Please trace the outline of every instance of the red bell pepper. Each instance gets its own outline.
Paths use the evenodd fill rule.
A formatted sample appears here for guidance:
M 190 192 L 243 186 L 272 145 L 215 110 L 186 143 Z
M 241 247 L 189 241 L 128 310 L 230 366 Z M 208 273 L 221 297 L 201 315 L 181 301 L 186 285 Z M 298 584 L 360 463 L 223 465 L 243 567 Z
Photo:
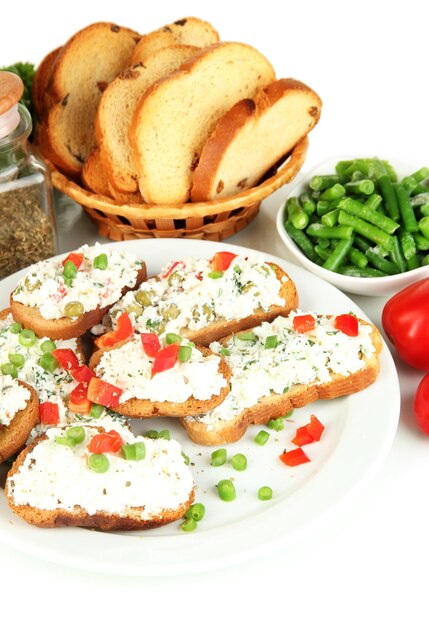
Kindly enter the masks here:
M 301 427 L 296 430 L 295 437 L 290 441 L 295 445 L 301 447 L 308 444 L 313 442 L 314 440 L 311 434 L 309 433 L 306 425 Z
M 39 404 L 39 416 L 41 424 L 49 424 L 51 425 L 58 424 L 60 419 L 59 414 L 59 407 L 57 403 L 47 401 Z
M 118 432 L 114 430 L 110 430 L 110 431 L 94 435 L 90 441 L 88 447 L 89 452 L 97 454 L 108 453 L 116 453 L 120 450 L 123 443 L 122 437 Z
M 334 325 L 336 329 L 341 331 L 345 334 L 352 337 L 358 336 L 359 330 L 359 323 L 357 317 L 353 315 L 349 314 L 344 314 L 336 316 L 335 320 Z
M 91 401 L 87 397 L 88 383 L 84 382 L 81 382 L 72 390 L 69 397 L 68 408 L 72 411 L 76 413 L 83 414 L 89 413 L 91 406 Z
M 304 463 L 310 462 L 310 460 L 302 449 L 302 448 L 298 447 L 289 451 L 285 452 L 279 457 L 282 462 L 291 467 L 297 466 Z
M 427 435 L 429 435 L 429 373 L 427 373 L 420 382 L 415 396 L 414 405 L 414 410 L 417 420 L 417 422 L 421 430 Z
M 122 394 L 122 389 L 116 386 L 102 380 L 94 376 L 91 379 L 88 385 L 87 396 L 90 401 L 106 407 L 115 408 L 120 404 L 120 397 Z
M 308 314 L 306 315 L 300 315 L 294 317 L 293 322 L 294 331 L 300 333 L 304 333 L 313 330 L 315 327 L 315 319 L 312 315 Z
M 67 370 L 72 370 L 79 367 L 79 363 L 78 359 L 76 355 L 72 349 L 62 348 L 52 350 L 52 354 L 58 362 L 60 366 Z
M 177 362 L 180 345 L 177 343 L 171 344 L 160 350 L 157 352 L 152 368 L 152 377 L 157 373 L 171 369 L 175 364 Z
M 213 270 L 222 271 L 227 270 L 230 266 L 233 260 L 238 255 L 225 251 L 220 252 L 216 252 L 210 263 Z
M 174 261 L 169 267 L 164 274 L 161 275 L 161 278 L 164 279 L 168 278 L 173 272 L 175 270 L 181 269 L 185 267 L 185 264 L 181 261 Z
M 302 446 L 311 443 L 315 441 L 319 441 L 324 430 L 325 429 L 324 425 L 320 422 L 316 416 L 312 414 L 310 417 L 310 422 L 304 426 L 297 429 L 295 436 L 291 441 L 298 446 Z
M 95 340 L 95 343 L 98 348 L 105 348 L 114 346 L 118 342 L 128 339 L 133 333 L 133 329 L 131 320 L 127 312 L 125 311 L 117 318 L 116 322 L 117 326 L 115 330 L 106 333 Z
M 387 301 L 382 312 L 382 324 L 387 336 L 395 347 L 403 361 L 417 369 L 427 371 L 429 370 L 429 278 L 425 278 L 412 284 L 400 291 Z
M 70 372 L 71 375 L 77 382 L 88 383 L 95 375 L 91 369 L 86 365 L 81 365 L 72 369 Z
M 140 335 L 143 348 L 144 351 L 149 358 L 154 358 L 158 352 L 160 350 L 161 346 L 158 335 L 154 333 L 142 333 Z
M 82 264 L 84 259 L 84 255 L 80 253 L 71 252 L 62 262 L 63 267 L 64 267 L 67 261 L 71 261 L 75 266 L 78 271 L 79 269 Z

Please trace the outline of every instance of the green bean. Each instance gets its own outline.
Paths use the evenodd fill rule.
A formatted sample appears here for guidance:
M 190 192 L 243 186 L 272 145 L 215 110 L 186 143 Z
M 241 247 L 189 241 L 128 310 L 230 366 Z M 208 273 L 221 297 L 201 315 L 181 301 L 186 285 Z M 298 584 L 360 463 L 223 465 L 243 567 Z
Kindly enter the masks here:
M 420 265 L 419 258 L 417 254 L 416 254 L 411 257 L 411 258 L 407 260 L 407 266 L 408 270 L 410 270 L 417 269 Z
M 303 231 L 297 229 L 289 222 L 285 222 L 285 228 L 287 232 L 296 245 L 297 245 L 310 260 L 316 263 L 322 262 L 320 258 L 315 251 L 312 243 L 309 238 L 305 235 Z
M 326 225 L 327 226 L 336 226 L 338 222 L 338 217 L 340 210 L 341 209 L 337 208 L 330 211 L 322 216 L 321 219 L 322 224 Z
M 368 259 L 375 268 L 387 274 L 391 275 L 396 274 L 400 272 L 400 270 L 396 264 L 383 257 L 376 248 L 370 248 L 365 253 Z
M 340 202 L 339 207 L 347 212 L 360 218 L 376 226 L 381 230 L 389 234 L 393 234 L 399 227 L 399 224 L 390 218 L 379 213 L 363 204 L 357 200 L 350 198 L 345 198 Z
M 331 241 L 328 239 L 319 239 L 317 243 L 317 245 L 321 248 L 329 248 L 331 244 Z
M 426 239 L 429 239 L 429 216 L 424 216 L 418 223 L 418 228 L 423 235 Z
M 429 240 L 424 236 L 419 233 L 415 233 L 413 236 L 416 246 L 417 250 L 421 251 L 425 251 L 429 250 Z
M 411 196 L 416 196 L 420 195 L 429 191 L 429 189 L 427 185 L 423 183 L 419 183 L 413 190 L 411 193 Z M 413 200 L 413 198 L 410 199 Z
M 320 198 L 323 202 L 323 200 L 332 201 L 337 200 L 341 198 L 345 195 L 345 187 L 338 182 L 331 187 L 327 189 L 321 194 Z
M 380 245 L 384 248 L 389 251 L 393 248 L 392 236 L 383 231 L 377 227 L 363 220 L 344 211 L 340 211 L 339 218 L 339 224 L 340 224 L 352 227 L 355 232 Z
M 330 257 L 331 251 L 330 249 L 320 247 L 319 243 L 315 245 L 315 250 L 322 260 L 325 261 Z M 323 241 L 330 241 L 328 240 L 320 240 L 320 242 Z
M 429 168 L 427 167 L 423 167 L 410 175 L 419 183 L 420 183 L 424 180 L 429 177 Z
M 332 271 L 336 271 L 346 257 L 351 248 L 353 244 L 353 239 L 352 237 L 342 240 L 337 244 L 328 259 L 324 263 L 322 267 Z
M 383 277 L 388 275 L 376 269 L 371 267 L 367 267 L 363 269 L 353 266 L 341 266 L 337 271 L 342 274 L 353 277 L 366 278 L 370 278 Z
M 341 182 L 340 176 L 331 174 L 333 175 L 317 175 L 312 177 L 310 181 L 309 185 L 312 190 L 318 191 L 322 191 L 327 189 L 331 187 L 336 184 Z
M 316 209 L 316 205 L 315 201 L 311 198 L 308 192 L 305 192 L 300 195 L 299 199 L 304 210 L 308 215 L 312 215 Z
M 366 256 L 359 250 L 353 247 L 350 250 L 348 255 L 351 262 L 354 265 L 361 269 L 364 269 L 368 264 L 368 260 Z
M 404 256 L 407 261 L 411 259 L 416 253 L 416 247 L 413 235 L 406 231 L 401 229 L 399 233 L 399 239 Z
M 352 172 L 350 179 L 351 180 L 347 182 L 356 182 L 362 180 L 363 180 L 366 178 L 364 174 L 361 171 L 357 170 L 356 170 Z
M 374 193 L 375 186 L 373 181 L 370 179 L 361 179 L 361 180 L 349 182 L 344 185 L 346 193 L 361 194 L 369 196 Z
M 394 187 L 398 203 L 399 209 L 405 229 L 409 232 L 413 233 L 418 231 L 418 226 L 413 209 L 410 202 L 408 194 L 404 187 L 400 184 L 396 184 Z
M 357 235 L 356 234 L 354 243 L 357 248 L 361 251 L 364 252 L 371 247 L 371 245 L 365 238 L 360 236 L 361 235 Z
M 424 266 L 429 265 L 429 254 L 428 254 L 424 256 L 422 260 L 421 265 Z
M 392 250 L 390 253 L 390 258 L 393 263 L 399 268 L 400 272 L 405 272 L 407 269 L 406 260 L 403 254 L 400 242 L 398 236 L 393 236 L 394 245 Z
M 328 212 L 332 210 L 331 202 L 327 200 L 319 200 L 316 205 L 316 211 L 319 216 L 323 215 Z
M 420 211 L 423 216 L 429 216 L 429 203 L 425 204 L 420 206 Z
M 375 181 L 382 196 L 386 207 L 387 212 L 391 219 L 396 220 L 400 218 L 400 213 L 397 199 L 393 185 L 391 180 L 387 174 L 384 174 Z
M 307 226 L 309 219 L 308 215 L 300 204 L 298 198 L 292 197 L 287 200 L 286 206 L 287 214 L 289 219 L 292 223 L 295 228 L 302 230 Z
M 374 193 L 368 197 L 365 202 L 365 206 L 373 210 L 375 210 L 379 209 L 383 201 L 383 199 L 381 195 Z
M 317 224 L 312 224 L 307 228 L 306 233 L 310 236 L 321 238 L 338 239 L 350 239 L 353 233 L 353 229 L 350 225 L 340 226 L 336 226 L 332 227 L 326 226 L 320 223 L 315 223 Z

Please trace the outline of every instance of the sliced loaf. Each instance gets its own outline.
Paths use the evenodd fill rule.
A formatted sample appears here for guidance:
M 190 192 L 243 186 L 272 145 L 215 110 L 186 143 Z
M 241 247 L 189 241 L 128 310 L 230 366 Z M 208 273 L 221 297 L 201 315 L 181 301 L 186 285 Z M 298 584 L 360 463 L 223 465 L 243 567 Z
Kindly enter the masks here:
M 258 92 L 254 99 L 244 99 L 234 105 L 219 121 L 215 129 L 203 148 L 198 165 L 193 175 L 193 183 L 191 195 L 192 201 L 197 202 L 215 199 L 235 194 L 255 185 L 267 171 L 294 147 L 298 141 L 307 135 L 319 120 L 322 104 L 318 95 L 304 84 L 293 79 L 281 79 L 272 83 Z
M 144 35 L 136 47 L 132 57 L 131 64 L 135 64 L 141 62 L 145 63 L 147 58 L 159 49 L 179 44 L 184 45 L 190 45 L 203 48 L 219 41 L 219 34 L 210 23 L 195 17 L 187 17 L 176 21 L 148 34 Z
M 144 64 L 138 64 L 124 69 L 119 75 L 107 88 L 101 98 L 96 117 L 96 135 L 98 144 L 101 148 L 109 179 L 115 189 L 122 193 L 132 193 L 138 191 L 138 178 L 133 159 L 128 137 L 128 129 L 135 110 L 141 98 L 147 89 L 156 81 L 168 75 L 179 68 L 182 64 L 196 54 L 198 47 L 176 45 L 169 47 L 163 48 L 155 52 L 146 59 Z
M 139 189 L 145 201 L 160 204 L 184 203 L 189 199 L 193 173 L 204 145 L 219 119 L 234 103 L 243 98 L 254 97 L 258 90 L 273 81 L 275 77 L 274 69 L 268 60 L 253 47 L 240 43 L 217 43 L 202 50 L 176 72 L 166 78 L 156 82 L 141 99 L 130 126 L 129 136 L 133 151 L 134 160 L 139 176 Z

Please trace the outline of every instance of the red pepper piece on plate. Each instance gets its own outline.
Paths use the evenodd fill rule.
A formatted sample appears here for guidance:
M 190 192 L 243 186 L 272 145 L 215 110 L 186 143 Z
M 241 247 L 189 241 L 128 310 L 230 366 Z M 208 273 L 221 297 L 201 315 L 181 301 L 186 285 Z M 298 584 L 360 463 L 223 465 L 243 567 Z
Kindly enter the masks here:
M 291 441 L 294 445 L 301 447 L 308 444 L 313 442 L 314 440 L 313 436 L 308 432 L 307 425 L 297 428 L 295 436 Z
M 334 324 L 336 329 L 341 331 L 345 334 L 352 337 L 358 336 L 359 330 L 359 324 L 358 319 L 354 315 L 348 314 L 344 314 L 336 316 Z
M 94 376 L 89 382 L 87 392 L 87 398 L 91 401 L 106 407 L 115 408 L 120 404 L 120 397 L 122 394 L 122 389 L 98 378 Z
M 310 462 L 310 460 L 302 449 L 302 448 L 298 447 L 289 451 L 286 451 L 279 457 L 282 462 L 291 467 L 297 466 L 304 463 Z
M 210 263 L 213 270 L 222 271 L 227 270 L 230 266 L 233 260 L 238 255 L 225 251 L 220 252 L 216 252 Z
M 79 269 L 82 264 L 84 259 L 84 255 L 80 253 L 71 252 L 62 262 L 63 267 L 64 267 L 67 261 L 71 261 L 75 266 L 78 271 Z
M 308 315 L 300 315 L 294 317 L 293 322 L 294 331 L 300 333 L 304 333 L 313 330 L 315 327 L 315 319 L 312 315 L 306 314 Z

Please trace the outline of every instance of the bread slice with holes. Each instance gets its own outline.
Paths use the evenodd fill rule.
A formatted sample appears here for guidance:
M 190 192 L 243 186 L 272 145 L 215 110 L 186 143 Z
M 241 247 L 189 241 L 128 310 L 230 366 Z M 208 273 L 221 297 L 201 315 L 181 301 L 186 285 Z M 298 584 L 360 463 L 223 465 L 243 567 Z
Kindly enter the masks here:
M 131 64 L 141 63 L 145 64 L 148 57 L 162 48 L 178 45 L 189 45 L 203 48 L 219 41 L 219 34 L 210 23 L 195 17 L 187 17 L 176 21 L 150 33 L 143 35 L 136 47 L 132 57 Z
M 129 127 L 136 108 L 141 98 L 149 87 L 156 81 L 170 74 L 177 69 L 197 52 L 198 48 L 191 46 L 177 45 L 159 49 L 147 58 L 144 63 L 131 66 L 123 70 L 116 79 L 112 81 L 103 94 L 98 107 L 96 118 L 96 135 L 108 175 L 113 188 L 122 194 L 138 192 L 138 175 L 135 167 L 128 136 Z
M 67 174 L 77 176 L 81 171 L 84 163 L 95 145 L 95 115 L 102 93 L 107 86 L 129 62 L 140 35 L 135 31 L 109 23 L 95 23 L 76 33 L 63 47 L 57 57 L 50 81 L 49 96 L 54 105 L 50 108 L 46 121 L 46 130 L 52 152 L 55 156 L 54 163 Z
M 18 456 L 7 476 L 5 494 L 8 504 L 17 515 L 30 524 L 41 527 L 77 526 L 109 530 L 141 530 L 165 525 L 182 518 L 195 498 L 193 477 L 182 455 L 180 445 L 174 440 L 159 439 L 153 440 L 121 430 L 121 438 L 125 446 L 138 446 L 139 457 L 135 460 L 126 460 L 122 451 L 104 453 L 107 470 L 100 473 L 91 469 L 89 445 L 93 438 L 104 433 L 104 428 L 82 425 L 84 440 L 74 445 L 61 445 L 58 441 L 67 437 L 68 428 L 52 428 L 35 440 Z
M 0 464 L 21 450 L 24 446 L 30 433 L 39 421 L 39 404 L 38 397 L 34 388 L 22 381 L 15 379 L 10 376 L 0 376 Z
M 202 202 L 236 194 L 255 185 L 272 166 L 291 151 L 294 146 L 309 133 L 319 120 L 322 104 L 318 95 L 304 84 L 293 79 L 280 79 L 261 89 L 254 99 L 244 99 L 237 103 L 221 118 L 204 146 L 197 166 L 193 174 L 191 198 L 193 202 Z
M 112 347 L 95 352 L 90 359 L 90 367 L 95 372 L 96 376 L 122 390 L 119 405 L 113 409 L 124 416 L 145 419 L 159 416 L 174 417 L 202 414 L 219 405 L 227 396 L 229 388 L 230 371 L 223 358 L 212 353 L 208 348 L 193 345 L 184 339 L 180 347 L 161 343 L 161 350 L 184 349 L 190 351 L 186 361 L 181 360 L 180 355 L 176 355 L 176 361 L 165 370 L 154 373 L 154 363 L 161 355 L 148 357 L 143 346 L 140 334 L 136 334 L 132 339 L 118 344 Z
M 135 165 L 139 175 L 139 189 L 145 201 L 160 204 L 172 204 L 185 202 L 189 199 L 192 182 L 192 174 L 198 162 L 202 148 L 221 116 L 237 101 L 244 98 L 252 98 L 258 90 L 273 81 L 275 76 L 271 63 L 256 49 L 245 44 L 232 42 L 215 44 L 203 49 L 189 61 L 183 64 L 179 70 L 168 77 L 158 81 L 146 92 L 136 109 L 129 131 Z
M 315 320 L 315 327 L 305 332 L 295 328 L 294 320 L 304 314 L 294 311 L 286 318 L 280 317 L 269 324 L 263 324 L 244 335 L 233 335 L 210 347 L 215 351 L 223 353 L 231 371 L 231 392 L 223 403 L 206 415 L 181 418 L 182 424 L 193 441 L 203 445 L 218 445 L 238 441 L 244 434 L 250 424 L 265 424 L 270 420 L 284 415 L 294 408 L 304 406 L 319 399 L 332 399 L 361 391 L 376 381 L 379 370 L 379 354 L 382 348 L 381 335 L 375 326 L 363 320 L 358 319 L 358 336 L 350 336 L 337 328 L 336 316 L 316 316 L 312 313 L 306 314 Z

